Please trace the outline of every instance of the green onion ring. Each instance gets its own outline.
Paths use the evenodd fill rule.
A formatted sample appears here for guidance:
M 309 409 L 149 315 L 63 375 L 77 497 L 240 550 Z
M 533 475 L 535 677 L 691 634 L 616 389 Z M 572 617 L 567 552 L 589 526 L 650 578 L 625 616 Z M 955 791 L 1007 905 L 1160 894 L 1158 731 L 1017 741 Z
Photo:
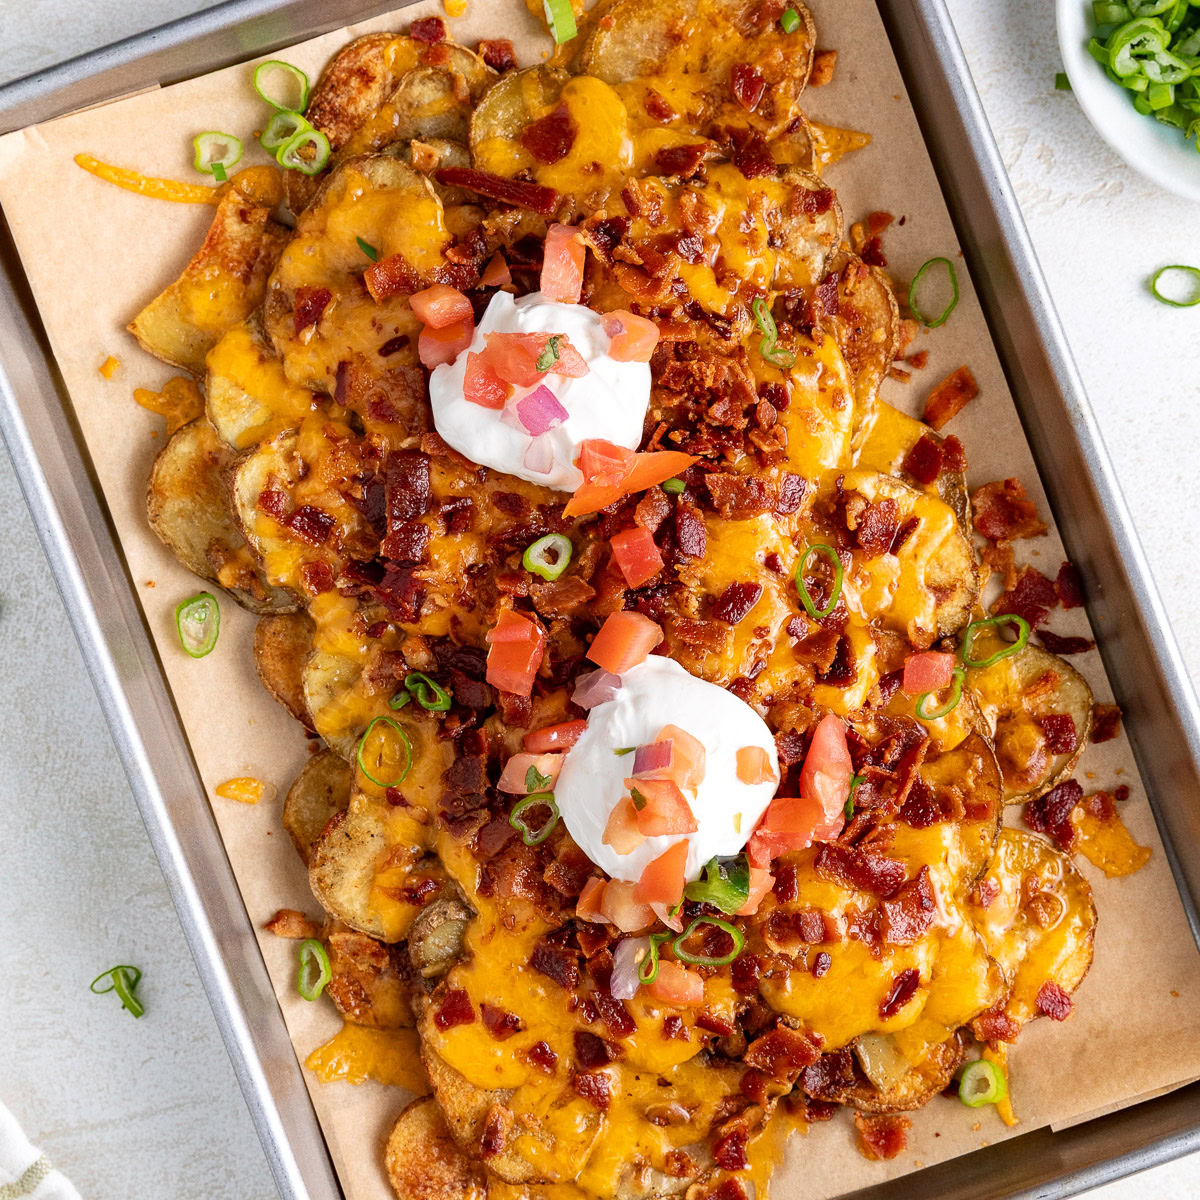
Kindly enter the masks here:
M 778 20 L 783 31 L 789 34 L 795 33 L 800 27 L 801 22 L 797 10 L 793 8 L 787 8 Z
M 300 133 L 312 127 L 305 117 L 295 112 L 279 111 L 273 114 L 260 136 L 260 144 L 262 148 L 274 154 Z
M 522 840 L 527 846 L 535 846 L 546 840 L 559 821 L 560 813 L 553 792 L 539 792 L 527 796 L 516 804 L 509 815 L 509 825 L 521 834 Z M 550 809 L 551 815 L 544 826 L 536 830 L 531 830 L 521 816 L 529 808 L 543 806 Z
M 575 38 L 577 34 L 576 18 L 569 0 L 543 0 L 543 7 L 547 25 L 556 43 L 561 44 Z
M 89 990 L 95 994 L 104 994 L 115 990 L 122 1003 L 122 1007 L 136 1018 L 140 1018 L 144 1014 L 145 1008 L 133 994 L 142 976 L 141 970 L 133 965 L 121 964 L 106 970 L 96 977 L 89 986 Z M 110 978 L 109 986 L 99 988 L 95 986 L 104 978 Z
M 965 1106 L 975 1108 L 990 1104 L 996 1104 L 1003 1100 L 1007 1093 L 1007 1084 L 1004 1074 L 996 1065 L 983 1058 L 971 1062 L 964 1070 L 959 1081 L 959 1098 Z
M 663 491 L 669 495 L 680 495 L 685 489 L 686 486 L 685 481 L 677 477 L 673 477 L 664 481 L 661 486 Z
M 670 940 L 673 932 L 667 931 L 653 933 L 649 937 L 649 948 L 645 957 L 638 965 L 637 976 L 640 984 L 647 986 L 655 982 L 659 973 L 660 960 L 659 949 L 663 943 Z
M 203 658 L 213 650 L 218 640 L 220 625 L 220 608 L 217 600 L 211 593 L 202 592 L 183 601 L 176 607 L 175 618 L 178 637 L 183 648 L 192 658 Z
M 195 169 L 206 174 L 214 174 L 217 166 L 227 170 L 240 161 L 243 153 L 243 142 L 232 135 L 217 131 L 208 131 L 197 135 L 193 140 Z
M 307 75 L 292 64 L 279 60 L 271 60 L 259 65 L 254 72 L 253 84 L 260 97 L 275 110 L 297 113 L 303 113 L 307 108 L 309 96 L 309 80 Z M 280 89 L 271 86 L 271 76 L 282 76 L 299 87 L 299 99 L 292 104 L 275 97 L 280 94 Z
M 800 599 L 807 613 L 815 619 L 822 619 L 829 616 L 836 607 L 841 593 L 844 573 L 840 559 L 832 546 L 822 543 L 810 545 L 801 558 L 795 573 L 795 580 Z M 804 572 L 811 557 L 816 551 L 826 556 L 834 571 L 834 582 L 830 598 L 825 608 L 818 610 L 803 580 Z
M 280 148 L 276 154 L 277 163 L 286 169 L 293 169 L 310 176 L 320 173 L 328 163 L 331 153 L 331 147 L 325 133 L 310 127 L 298 133 Z M 306 159 L 301 156 L 301 152 L 311 146 L 314 152 L 312 159 Z
M 926 261 L 919 269 L 909 286 L 908 295 L 908 306 L 920 323 L 928 328 L 936 328 L 945 323 L 959 302 L 959 292 L 956 273 L 953 263 L 946 257 L 935 257 Z M 938 264 L 944 264 L 947 270 L 952 291 L 951 299 L 940 313 L 935 317 L 927 317 L 920 309 L 916 301 L 916 293 L 920 283 L 927 270 Z
M 944 718 L 957 708 L 962 698 L 962 692 L 965 675 L 965 669 L 961 667 L 955 667 L 952 674 L 951 695 L 945 704 L 933 712 L 926 711 L 927 704 L 936 694 L 932 692 L 923 693 L 917 697 L 915 709 L 916 717 L 923 721 L 934 721 Z
M 1171 307 L 1184 308 L 1193 307 L 1200 303 L 1200 268 L 1188 265 L 1174 264 L 1163 267 L 1154 274 L 1149 282 L 1150 291 L 1158 301 Z M 1171 299 L 1160 292 L 1157 285 L 1160 278 L 1167 272 L 1183 272 L 1190 276 L 1193 290 L 1191 297 L 1181 301 Z
M 727 965 L 735 960 L 744 948 L 745 938 L 741 931 L 734 925 L 717 917 L 703 915 L 695 918 L 685 930 L 676 937 L 672 945 L 675 955 L 685 963 L 696 965 L 715 966 Z M 701 925 L 711 925 L 719 928 L 730 935 L 734 943 L 734 949 L 730 954 L 719 957 L 692 954 L 684 948 L 683 944 Z
M 988 619 L 971 622 L 964 632 L 960 653 L 961 660 L 964 667 L 975 668 L 986 668 L 1024 649 L 1028 642 L 1030 633 L 1030 626 L 1027 620 L 1018 614 L 1003 614 Z M 1016 624 L 1018 631 L 1018 638 L 1014 643 L 996 652 L 984 660 L 974 660 L 971 656 L 972 642 L 978 630 L 986 627 L 1003 625 L 1010 623 Z
M 527 547 L 522 556 L 522 567 L 548 581 L 557 580 L 565 571 L 572 561 L 573 547 L 571 540 L 563 534 L 554 533 L 543 536 Z
M 317 939 L 305 939 L 298 948 L 299 968 L 297 979 L 297 989 L 302 998 L 310 1002 L 317 1000 L 332 977 L 331 965 L 325 946 Z M 317 977 L 314 981 L 311 977 L 314 966 L 317 971 Z
M 422 709 L 433 712 L 447 712 L 451 706 L 451 695 L 426 674 L 414 671 L 409 673 L 404 680 L 404 687 L 407 693 L 411 695 Z
M 756 322 L 763 336 L 759 349 L 760 354 L 764 360 L 775 366 L 786 369 L 791 368 L 795 362 L 795 355 L 777 347 L 778 331 L 771 311 L 762 297 L 756 297 L 752 303 L 752 311 Z
M 388 701 L 388 708 L 394 711 L 397 711 L 405 707 L 413 697 L 402 686 Z
M 377 786 L 386 788 L 399 786 L 407 776 L 412 766 L 412 744 L 405 730 L 392 718 L 382 715 L 376 717 L 370 722 L 360 740 L 356 752 L 357 765 L 367 779 Z M 374 777 L 363 762 L 363 750 L 373 730 L 381 722 L 395 730 L 400 738 L 405 750 L 405 764 L 399 777 L 393 781 L 384 781 Z

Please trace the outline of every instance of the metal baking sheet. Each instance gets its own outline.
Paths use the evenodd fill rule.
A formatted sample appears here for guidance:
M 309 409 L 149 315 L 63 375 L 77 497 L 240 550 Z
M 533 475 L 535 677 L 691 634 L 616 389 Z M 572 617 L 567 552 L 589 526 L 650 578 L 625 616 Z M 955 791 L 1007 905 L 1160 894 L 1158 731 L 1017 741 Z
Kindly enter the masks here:
M 114 534 L 109 523 L 6 227 L 0 218 L 0 425 L 282 1197 L 327 1200 L 341 1195 L 288 1035 Z M 1200 711 L 1185 672 L 942 0 L 877 0 L 1067 549 L 1094 585 L 1088 608 L 1194 935 L 1200 891 L 1200 808 L 1184 801 L 1200 794 Z M 331 6 L 321 0 L 230 0 L 225 4 L 0 88 L 0 132 L 239 61 L 398 5 L 351 1 Z M 860 1200 L 890 1197 L 1065 1197 L 1200 1148 L 1200 1083 L 1056 1134 L 1046 1128 L 852 1195 Z

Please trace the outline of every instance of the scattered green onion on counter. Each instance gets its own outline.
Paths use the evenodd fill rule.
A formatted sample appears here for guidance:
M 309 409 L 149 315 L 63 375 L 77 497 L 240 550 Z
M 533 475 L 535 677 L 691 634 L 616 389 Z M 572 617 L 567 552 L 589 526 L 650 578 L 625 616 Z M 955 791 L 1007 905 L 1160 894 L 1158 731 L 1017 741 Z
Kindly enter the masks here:
M 910 284 L 907 297 L 909 308 L 920 323 L 928 328 L 936 328 L 944 324 L 956 307 L 959 300 L 959 292 L 956 273 L 952 262 L 944 257 L 936 257 L 928 260 L 920 267 Z M 940 264 L 945 266 L 951 293 L 950 298 L 942 310 L 935 315 L 929 315 L 920 305 L 918 298 L 921 282 L 929 269 Z
M 305 117 L 298 113 L 287 111 L 279 111 L 273 114 L 260 136 L 260 146 L 274 155 L 293 138 L 302 132 L 312 127 Z
M 327 164 L 331 155 L 331 148 L 327 136 L 319 130 L 310 127 L 300 131 L 277 151 L 276 157 L 278 164 L 285 168 L 297 170 L 306 175 L 312 176 L 321 172 Z M 306 157 L 305 152 L 311 150 L 311 157 Z
M 91 992 L 97 995 L 115 991 L 121 1001 L 123 1008 L 131 1013 L 132 1017 L 139 1018 L 144 1014 L 144 1007 L 134 994 L 142 975 L 141 969 L 127 964 L 113 966 L 96 977 L 89 986 Z M 110 980 L 107 986 L 96 986 L 104 979 Z
M 1163 267 L 1152 276 L 1149 282 L 1149 289 L 1156 299 L 1162 303 L 1172 307 L 1182 308 L 1193 307 L 1200 303 L 1200 268 L 1188 265 L 1175 264 Z M 1167 275 L 1167 285 L 1179 298 L 1165 294 L 1160 290 L 1159 281 Z M 1182 273 L 1180 276 L 1168 273 Z
M 543 7 L 547 25 L 556 43 L 561 44 L 574 38 L 577 34 L 576 20 L 570 0 L 544 0 Z
M 195 169 L 203 173 L 215 175 L 223 183 L 227 177 L 226 172 L 241 159 L 243 152 L 243 145 L 240 139 L 225 133 L 214 131 L 208 131 L 197 135 L 193 140 Z
M 1004 1099 L 1007 1093 L 1007 1083 L 1003 1071 L 992 1062 L 981 1058 L 970 1063 L 964 1070 L 959 1081 L 959 1097 L 963 1104 L 973 1108 L 998 1103 Z

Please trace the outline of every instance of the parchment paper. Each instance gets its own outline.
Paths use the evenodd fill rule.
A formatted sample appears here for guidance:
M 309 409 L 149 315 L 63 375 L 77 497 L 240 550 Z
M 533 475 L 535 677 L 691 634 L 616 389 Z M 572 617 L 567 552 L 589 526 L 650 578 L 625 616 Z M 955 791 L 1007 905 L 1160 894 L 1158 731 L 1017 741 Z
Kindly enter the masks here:
M 199 129 L 224 129 L 244 137 L 247 163 L 267 160 L 250 134 L 265 121 L 247 63 L 0 138 L 0 195 L 200 769 L 209 793 L 226 778 L 249 774 L 277 783 L 280 799 L 253 807 L 213 798 L 214 809 L 251 917 L 259 926 L 285 905 L 319 915 L 301 864 L 280 824 L 281 796 L 308 755 L 301 728 L 265 695 L 254 673 L 251 649 L 255 618 L 224 600 L 221 640 L 209 658 L 192 661 L 176 643 L 173 606 L 198 587 L 147 527 L 143 496 L 150 464 L 163 443 L 162 421 L 132 401 L 134 386 L 157 387 L 173 373 L 141 352 L 123 327 L 174 276 L 198 247 L 214 209 L 146 199 L 97 180 L 72 164 L 78 151 L 152 175 L 191 180 L 191 139 Z M 1077 773 L 1086 790 L 1131 786 L 1123 815 L 1137 841 L 1154 848 L 1149 865 L 1131 878 L 1110 881 L 1083 861 L 1100 913 L 1095 962 L 1066 1024 L 1039 1020 L 1023 1032 L 1011 1058 L 1011 1089 L 1021 1125 L 1008 1131 L 991 1109 L 973 1110 L 940 1098 L 916 1115 L 908 1150 L 890 1163 L 869 1163 L 856 1152 L 847 1116 L 790 1139 L 773 1195 L 826 1197 L 880 1181 L 1046 1124 L 1065 1126 L 1200 1077 L 1200 962 L 1125 738 L 1088 750 Z M 952 227 L 877 11 L 869 0 L 814 0 L 819 46 L 839 50 L 835 82 L 805 95 L 804 108 L 816 120 L 871 131 L 873 144 L 827 171 L 850 222 L 877 208 L 897 216 L 883 243 L 895 278 L 905 281 L 931 255 L 958 256 Z M 1045 519 L 1050 514 L 970 281 L 960 268 L 961 301 L 948 325 L 917 338 L 931 360 L 907 385 L 888 381 L 885 398 L 917 414 L 929 389 L 949 371 L 966 362 L 980 383 L 981 394 L 949 427 L 967 446 L 971 487 L 1002 476 L 1019 476 Z M 381 1163 L 382 1141 L 408 1095 L 379 1085 L 318 1084 L 309 1079 L 313 1098 L 347 1194 L 353 1200 L 391 1200 Z M 304 1003 L 294 987 L 295 944 L 262 933 L 261 946 L 300 1060 L 340 1027 L 332 1005 Z M 472 0 L 466 17 L 450 23 L 452 37 L 471 46 L 481 36 L 514 36 L 524 64 L 538 61 L 547 46 L 520 0 Z M 427 3 L 301 44 L 282 55 L 315 77 L 336 48 L 365 31 L 406 27 L 411 19 L 440 10 Z M 1048 537 L 1018 545 L 1025 558 L 1053 577 L 1064 555 L 1053 529 Z M 1073 658 L 1100 700 L 1112 699 L 1097 653 Z M 1049 625 L 1060 634 L 1087 634 L 1083 610 L 1053 614 Z M 110 354 L 123 364 L 110 382 L 97 369 Z

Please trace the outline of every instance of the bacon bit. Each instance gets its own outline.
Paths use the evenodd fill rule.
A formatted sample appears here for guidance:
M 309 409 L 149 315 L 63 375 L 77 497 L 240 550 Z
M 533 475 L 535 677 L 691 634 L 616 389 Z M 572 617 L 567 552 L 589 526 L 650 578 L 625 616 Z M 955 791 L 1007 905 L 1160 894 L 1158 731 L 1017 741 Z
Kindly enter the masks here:
M 655 155 L 655 164 L 661 174 L 667 176 L 675 176 L 685 180 L 697 174 L 709 148 L 706 143 L 697 143 L 660 148 Z
M 529 965 L 535 970 L 544 975 L 565 989 L 570 990 L 576 987 L 579 981 L 579 967 L 575 952 L 565 948 L 554 946 L 546 942 L 540 942 L 534 949 L 529 960 Z
M 307 328 L 316 324 L 332 299 L 332 292 L 326 287 L 298 286 L 295 291 L 293 318 L 294 333 L 298 335 Z
M 410 27 L 409 34 L 414 40 L 433 45 L 446 39 L 446 27 L 444 22 L 440 17 L 432 16 L 414 21 Z
M 302 563 L 299 569 L 301 586 L 308 595 L 315 596 L 331 590 L 335 583 L 332 567 L 328 563 L 320 562 Z
M 815 52 L 808 82 L 808 87 L 818 87 L 827 85 L 832 81 L 837 60 L 838 51 L 834 50 L 819 50 Z
M 730 84 L 734 97 L 742 107 L 751 112 L 755 110 L 762 98 L 766 84 L 763 74 L 757 67 L 743 63 L 735 63 L 731 69 Z
M 1045 734 L 1047 747 L 1054 754 L 1073 754 L 1078 746 L 1078 736 L 1074 718 L 1068 713 L 1063 714 L 1052 714 L 1035 718 L 1037 722 Z
M 689 1041 L 689 1036 L 686 1027 L 681 1016 L 677 1014 L 671 1014 L 663 1018 L 663 1036 L 669 1040 L 676 1040 Z
M 520 134 L 519 141 L 539 163 L 549 165 L 558 162 L 569 153 L 577 137 L 578 127 L 571 115 L 567 105 L 563 102 L 545 116 L 527 125 Z
M 767 143 L 759 132 L 743 128 L 731 127 L 726 131 L 730 141 L 730 156 L 733 163 L 746 179 L 751 179 L 774 175 L 777 167 Z M 807 189 L 799 188 L 796 190 L 807 194 Z M 830 189 L 821 189 L 827 193 Z
M 699 509 L 690 504 L 680 503 L 676 510 L 674 522 L 677 548 L 682 556 L 692 558 L 704 558 L 707 548 L 707 533 L 705 523 Z
M 559 201 L 559 195 L 554 189 L 533 183 L 509 179 L 490 173 L 467 168 L 449 167 L 437 171 L 435 179 L 447 187 L 461 187 L 494 200 L 529 209 L 546 217 L 553 216 Z
M 455 1026 L 473 1023 L 475 1019 L 475 1012 L 467 992 L 463 989 L 452 989 L 447 991 L 434 1017 L 434 1023 L 441 1030 L 445 1031 Z
M 577 1031 L 573 1034 L 576 1060 L 584 1070 L 594 1070 L 604 1066 L 618 1057 L 620 1053 L 619 1049 L 592 1033 L 585 1031 Z
M 868 503 L 858 517 L 854 532 L 856 541 L 867 559 L 879 557 L 890 549 L 899 527 L 899 510 L 897 502 L 890 497 L 877 502 Z
M 1083 606 L 1084 598 L 1081 579 L 1077 570 L 1073 564 L 1065 560 L 1060 567 L 1055 580 L 1055 589 L 1062 607 L 1067 610 Z
M 1039 630 L 1038 635 L 1041 643 L 1045 649 L 1054 654 L 1061 656 L 1068 656 L 1091 651 L 1095 648 L 1096 643 L 1092 639 L 1076 636 L 1061 636 L 1045 630 Z
M 613 997 L 608 992 L 596 991 L 591 997 L 610 1036 L 620 1039 L 627 1038 L 633 1035 L 637 1029 L 636 1023 L 628 1011 L 624 1002 Z
M 776 898 L 781 905 L 798 900 L 799 890 L 798 872 L 794 865 L 783 865 L 778 867 L 773 891 Z
M 885 1160 L 895 1158 L 907 1148 L 907 1131 L 912 1127 L 911 1119 L 894 1114 L 866 1115 L 856 1112 L 854 1121 L 858 1134 L 858 1149 L 862 1155 L 872 1161 Z
M 722 594 L 713 603 L 712 614 L 714 618 L 730 625 L 736 625 L 748 616 L 761 597 L 763 590 L 761 584 L 746 582 L 735 582 L 728 585 Z
M 516 65 L 514 47 L 511 39 L 486 39 L 480 41 L 477 46 L 477 51 L 487 66 L 500 73 L 513 69 Z
M 1076 832 L 1071 820 L 1071 813 L 1083 797 L 1083 790 L 1080 784 L 1073 779 L 1068 779 L 1040 797 L 1024 805 L 1024 821 L 1030 829 L 1044 834 L 1063 850 L 1068 850 L 1075 844 Z
M 1067 1019 L 1073 1009 L 1073 1004 L 1069 994 L 1059 985 L 1053 981 L 1046 981 L 1039 990 L 1035 1003 L 1038 1010 L 1053 1020 L 1061 1022 Z
M 927 434 L 921 437 L 907 453 L 901 464 L 901 468 L 917 482 L 927 486 L 933 484 L 942 470 L 944 455 L 942 446 Z
M 553 1075 L 558 1061 L 558 1056 L 545 1041 L 539 1041 L 530 1047 L 526 1053 L 526 1057 L 530 1064 L 546 1075 Z
M 759 1071 L 780 1082 L 790 1082 L 805 1068 L 816 1062 L 820 1055 L 820 1043 L 808 1033 L 782 1025 L 751 1042 L 742 1059 L 747 1067 Z
M 573 1088 L 580 1096 L 601 1111 L 607 1111 L 611 1101 L 611 1081 L 608 1075 L 602 1071 L 592 1072 L 574 1072 L 571 1082 Z
M 283 523 L 298 537 L 313 547 L 322 545 L 327 539 L 335 523 L 334 518 L 322 509 L 307 504 L 299 506 Z
M 675 110 L 661 94 L 652 88 L 647 88 L 643 97 L 643 106 L 646 112 L 652 119 L 663 122 L 668 121 L 676 115 Z
M 708 1195 L 707 1200 L 747 1200 L 746 1192 L 741 1182 L 734 1179 L 725 1179 Z
M 880 903 L 882 940 L 890 945 L 911 945 L 920 940 L 933 924 L 936 908 L 935 900 L 927 866 L 923 866 L 916 878 L 907 882 L 893 899 L 884 901 Z
M 1116 738 L 1120 734 L 1121 710 L 1117 704 L 1098 703 L 1094 704 L 1091 737 L 1092 743 L 1099 744 Z
M 1011 589 L 1002 594 L 992 605 L 990 611 L 995 614 L 1015 613 L 1025 618 L 1033 629 L 1038 628 L 1057 604 L 1057 597 L 1053 582 L 1031 566 L 1022 566 Z
M 831 969 L 832 963 L 831 955 L 827 952 L 821 951 L 814 958 L 810 970 L 814 978 L 820 979 Z
M 482 1023 L 492 1037 L 499 1041 L 505 1040 L 522 1030 L 524 1026 L 520 1018 L 515 1014 L 485 1002 L 480 1005 L 480 1012 Z
M 264 925 L 264 929 L 278 937 L 297 940 L 310 939 L 317 937 L 317 929 L 309 918 L 299 911 L 290 909 L 280 909 L 271 920 Z
M 486 1159 L 503 1153 L 507 1143 L 507 1138 L 516 1118 L 512 1110 L 499 1103 L 493 1103 L 487 1112 L 480 1140 L 480 1157 Z
M 832 208 L 835 197 L 833 190 L 827 187 L 812 189 L 804 187 L 795 187 L 789 199 L 789 210 L 792 216 L 799 215 L 815 216 L 825 214 Z
M 905 882 L 906 868 L 902 862 L 861 848 L 848 846 L 838 843 L 825 843 L 820 846 L 814 865 L 818 874 L 829 881 L 885 898 L 895 896 Z
M 882 268 L 886 268 L 888 264 L 887 260 L 883 252 L 881 238 L 877 236 L 868 239 L 861 250 L 861 257 L 868 265 Z M 893 364 L 888 370 L 891 377 L 906 383 L 911 380 L 911 373 Z
M 975 528 L 985 537 L 992 541 L 1039 537 L 1046 533 L 1047 526 L 1037 518 L 1035 505 L 1028 500 L 1023 486 L 1018 479 L 1009 478 L 983 485 L 971 496 Z
M 977 1040 L 989 1042 L 1014 1042 L 1020 1031 L 1020 1024 L 1005 1013 L 1002 1007 L 996 1007 L 981 1014 L 971 1022 L 972 1031 Z
M 969 368 L 964 365 L 956 369 L 934 387 L 926 401 L 923 420 L 938 432 L 973 399 L 979 394 L 979 388 Z
M 386 257 L 368 267 L 363 276 L 363 281 L 373 300 L 379 304 L 393 296 L 403 294 L 410 295 L 420 290 L 422 286 L 421 276 L 409 265 L 403 254 L 397 253 Z
M 887 994 L 879 1006 L 880 1019 L 886 1020 L 900 1012 L 916 992 L 920 982 L 919 969 L 910 967 L 902 971 L 894 978 Z
M 724 1170 L 736 1171 L 748 1169 L 747 1145 L 748 1135 L 744 1126 L 736 1125 L 733 1129 L 719 1137 L 713 1147 L 714 1158 L 718 1167 Z

